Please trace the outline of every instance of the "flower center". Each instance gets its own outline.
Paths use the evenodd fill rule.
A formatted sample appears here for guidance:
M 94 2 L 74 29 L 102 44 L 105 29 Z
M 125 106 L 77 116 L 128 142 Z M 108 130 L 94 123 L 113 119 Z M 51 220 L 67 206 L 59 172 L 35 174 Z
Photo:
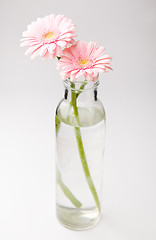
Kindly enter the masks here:
M 80 59 L 78 63 L 78 64 L 83 66 L 87 64 L 89 61 L 90 60 L 83 58 L 85 59 Z
M 53 32 L 49 32 L 44 34 L 43 33 L 43 38 L 46 40 L 50 39 L 56 34 Z

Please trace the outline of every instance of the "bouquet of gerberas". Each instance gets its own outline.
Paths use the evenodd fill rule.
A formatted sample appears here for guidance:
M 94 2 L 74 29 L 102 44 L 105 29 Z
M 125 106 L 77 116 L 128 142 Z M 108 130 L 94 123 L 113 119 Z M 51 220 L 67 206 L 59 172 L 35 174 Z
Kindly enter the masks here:
M 97 90 L 99 73 L 105 72 L 111 69 L 110 63 L 111 57 L 102 53 L 106 50 L 102 46 L 98 47 L 97 43 L 93 42 L 75 41 L 76 33 L 75 26 L 70 19 L 65 18 L 63 15 L 52 14 L 43 18 L 39 18 L 34 22 L 27 26 L 27 31 L 23 32 L 23 37 L 21 46 L 30 46 L 25 54 L 31 54 L 32 59 L 39 55 L 44 59 L 57 58 L 57 67 L 61 72 L 61 76 L 64 81 L 65 87 L 65 97 L 59 104 L 56 110 L 56 115 L 55 119 L 56 127 L 57 159 L 56 163 L 57 179 L 57 214 L 61 223 L 66 226 L 73 229 L 82 229 L 87 228 L 95 224 L 99 218 L 101 210 L 99 194 L 101 190 L 102 175 L 101 170 L 101 161 L 104 150 L 104 140 L 105 118 L 104 108 L 101 103 L 97 98 Z M 84 182 L 84 176 L 87 181 Z M 90 192 L 92 196 L 90 199 Z M 93 180 L 95 177 L 95 183 Z

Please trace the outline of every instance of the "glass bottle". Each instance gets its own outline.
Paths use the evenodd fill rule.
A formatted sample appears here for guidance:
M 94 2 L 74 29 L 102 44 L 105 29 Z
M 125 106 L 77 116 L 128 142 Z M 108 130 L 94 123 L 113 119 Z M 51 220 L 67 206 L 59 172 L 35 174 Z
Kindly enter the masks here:
M 99 220 L 101 215 L 101 197 L 103 173 L 104 144 L 105 136 L 105 113 L 104 108 L 101 102 L 97 97 L 97 89 L 100 81 L 93 82 L 89 82 L 85 80 L 73 82 L 68 79 L 64 81 L 65 90 L 64 97 L 58 105 L 56 111 L 55 121 L 56 131 L 56 212 L 59 222 L 68 228 L 75 230 L 82 230 L 90 228 L 96 224 Z

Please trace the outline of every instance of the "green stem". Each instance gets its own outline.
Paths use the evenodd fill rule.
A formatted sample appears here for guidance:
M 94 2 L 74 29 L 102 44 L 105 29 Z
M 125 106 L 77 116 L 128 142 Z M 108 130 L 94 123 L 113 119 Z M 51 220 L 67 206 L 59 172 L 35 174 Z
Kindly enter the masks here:
M 77 199 L 69 189 L 62 181 L 61 174 L 57 168 L 57 182 L 60 186 L 62 190 L 65 195 L 72 203 L 76 208 L 80 208 L 82 207 L 82 203 L 78 200 Z
M 55 125 L 56 135 L 56 137 L 58 133 L 61 126 L 61 122 L 59 118 L 58 119 L 57 115 L 55 115 Z
M 75 207 L 80 208 L 82 207 L 82 203 L 77 199 L 69 189 L 63 182 L 62 179 L 61 174 L 58 169 L 57 167 L 56 169 L 57 178 L 57 182 L 60 186 L 60 187 L 65 195 L 72 203 Z M 59 130 L 61 125 L 60 126 L 61 122 L 57 116 L 56 114 L 55 118 L 55 122 L 56 136 L 57 136 Z
M 78 97 L 82 92 L 82 91 L 85 87 L 87 83 L 87 81 L 83 81 L 85 82 L 80 86 L 80 90 L 76 93 L 76 100 Z M 71 99 L 70 106 L 72 106 L 72 101 Z M 76 86 L 74 85 L 70 84 L 72 85 L 70 86 Z
M 81 161 L 85 176 L 89 187 L 94 199 L 100 213 L 100 203 L 97 192 L 90 174 L 89 168 L 87 162 L 85 153 L 83 144 L 82 139 L 80 128 L 80 127 L 75 127 L 74 130 L 75 130 L 75 134 L 77 142 L 77 144 Z M 77 105 L 76 100 L 76 94 L 74 90 L 72 90 L 71 93 L 72 104 L 74 111 L 75 116 L 78 124 L 78 126 L 81 126 L 79 117 Z M 71 87 L 74 88 L 75 86 L 75 84 L 73 83 L 71 83 Z
M 79 127 L 75 127 L 75 133 L 78 147 L 79 153 L 85 176 L 91 192 L 98 208 L 100 213 L 100 204 L 98 196 L 92 179 L 90 174 L 89 169 L 86 158 L 84 149 L 81 135 L 80 129 Z
M 76 93 L 73 89 L 75 88 L 75 85 L 72 81 L 71 83 L 71 89 L 72 87 L 71 94 L 71 103 L 73 107 L 75 117 L 76 117 L 77 122 L 80 127 L 81 125 L 79 118 L 78 110 L 76 102 Z
M 83 81 L 85 82 L 80 86 L 80 90 L 76 93 L 76 100 L 78 97 L 82 92 L 82 90 L 83 90 L 87 83 L 87 81 Z M 70 101 L 69 112 L 70 112 L 72 105 L 72 100 Z M 70 118 L 70 113 L 67 118 L 67 122 L 69 122 Z

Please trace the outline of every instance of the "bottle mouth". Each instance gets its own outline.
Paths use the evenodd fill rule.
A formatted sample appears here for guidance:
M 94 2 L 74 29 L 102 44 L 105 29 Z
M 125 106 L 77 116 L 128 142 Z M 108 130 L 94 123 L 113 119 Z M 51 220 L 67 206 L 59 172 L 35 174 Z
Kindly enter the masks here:
M 99 84 L 99 80 L 98 80 L 94 82 L 93 81 L 81 80 L 82 79 L 75 81 L 71 81 L 70 79 L 66 79 L 65 81 L 64 79 L 64 84 L 66 89 L 70 89 L 72 92 L 72 90 L 75 91 L 75 90 L 82 91 L 93 89 L 96 89 L 97 88 Z

